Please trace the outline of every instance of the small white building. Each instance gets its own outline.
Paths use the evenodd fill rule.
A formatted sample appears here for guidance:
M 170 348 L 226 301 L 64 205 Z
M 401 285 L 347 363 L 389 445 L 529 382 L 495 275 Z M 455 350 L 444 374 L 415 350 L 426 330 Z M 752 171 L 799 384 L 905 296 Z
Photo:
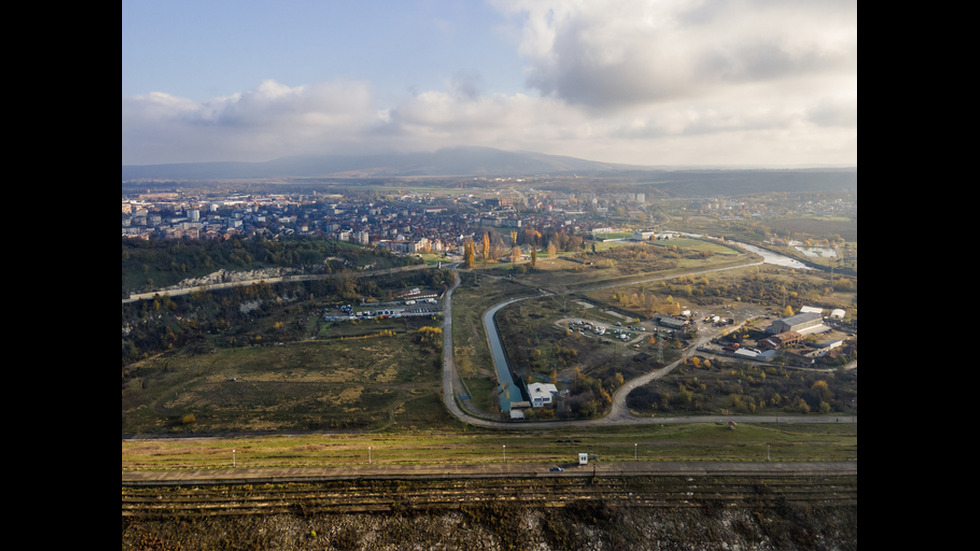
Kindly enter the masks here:
M 527 386 L 529 396 L 531 403 L 531 407 L 541 407 L 545 405 L 551 404 L 558 392 L 557 388 L 554 384 L 546 383 L 532 383 Z

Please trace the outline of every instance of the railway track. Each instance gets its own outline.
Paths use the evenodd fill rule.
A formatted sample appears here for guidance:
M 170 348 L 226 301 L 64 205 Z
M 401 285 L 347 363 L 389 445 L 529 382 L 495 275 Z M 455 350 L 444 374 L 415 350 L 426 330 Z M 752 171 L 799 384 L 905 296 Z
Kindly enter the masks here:
M 381 513 L 511 506 L 539 508 L 602 505 L 656 508 L 701 507 L 708 505 L 724 507 L 760 503 L 805 503 L 811 506 L 835 506 L 857 504 L 857 481 L 855 475 L 761 475 L 753 476 L 621 477 L 531 479 L 503 479 L 347 480 L 312 482 L 178 486 L 122 487 L 122 517 L 159 518 L 195 517 L 205 515 L 227 515 Z

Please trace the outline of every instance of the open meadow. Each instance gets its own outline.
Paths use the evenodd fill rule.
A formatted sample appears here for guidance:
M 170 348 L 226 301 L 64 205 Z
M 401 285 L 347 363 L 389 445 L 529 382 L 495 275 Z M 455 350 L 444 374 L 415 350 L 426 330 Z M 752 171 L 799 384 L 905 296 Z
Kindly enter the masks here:
M 441 426 L 449 420 L 429 414 L 439 402 L 441 363 L 441 330 L 433 320 L 386 320 L 339 328 L 340 337 L 234 348 L 217 348 L 204 353 L 165 353 L 131 365 L 122 391 L 123 434 L 185 434 L 277 431 L 378 430 L 393 427 Z

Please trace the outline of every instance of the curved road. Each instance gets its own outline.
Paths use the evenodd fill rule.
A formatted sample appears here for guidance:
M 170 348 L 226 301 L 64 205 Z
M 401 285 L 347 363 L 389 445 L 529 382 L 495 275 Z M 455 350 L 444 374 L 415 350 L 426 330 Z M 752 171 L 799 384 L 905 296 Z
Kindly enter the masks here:
M 721 416 L 639 417 L 632 415 L 626 404 L 626 398 L 631 391 L 669 373 L 710 340 L 713 336 L 703 336 L 685 350 L 678 360 L 660 369 L 628 381 L 614 393 L 610 412 L 602 418 L 583 420 L 522 422 L 509 422 L 486 419 L 472 415 L 461 408 L 456 398 L 459 393 L 456 386 L 462 386 L 456 370 L 453 354 L 451 298 L 453 292 L 460 283 L 458 264 L 451 266 L 455 276 L 455 282 L 445 295 L 444 310 L 444 341 L 443 400 L 448 410 L 461 421 L 474 425 L 490 428 L 525 429 L 536 429 L 559 426 L 592 426 L 601 425 L 685 423 L 694 422 L 729 422 L 778 423 L 782 422 L 803 423 L 857 423 L 857 416 L 839 416 L 835 417 L 821 416 Z M 522 299 L 513 299 L 508 302 L 533 298 L 535 295 Z

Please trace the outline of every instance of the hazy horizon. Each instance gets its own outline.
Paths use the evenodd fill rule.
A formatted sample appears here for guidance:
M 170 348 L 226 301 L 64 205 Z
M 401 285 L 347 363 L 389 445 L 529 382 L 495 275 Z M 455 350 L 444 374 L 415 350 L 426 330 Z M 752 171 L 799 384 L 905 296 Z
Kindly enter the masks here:
M 338 2 L 175 1 L 148 3 L 123 0 L 122 11 L 122 165 L 244 161 L 261 162 L 290 156 L 425 152 L 461 145 L 569 156 L 593 161 L 648 166 L 844 167 L 857 165 L 856 5 L 852 2 L 816 1 L 781 3 L 762 0 L 723 2 L 634 0 L 600 1 L 497 0 L 464 2 L 437 0 Z

